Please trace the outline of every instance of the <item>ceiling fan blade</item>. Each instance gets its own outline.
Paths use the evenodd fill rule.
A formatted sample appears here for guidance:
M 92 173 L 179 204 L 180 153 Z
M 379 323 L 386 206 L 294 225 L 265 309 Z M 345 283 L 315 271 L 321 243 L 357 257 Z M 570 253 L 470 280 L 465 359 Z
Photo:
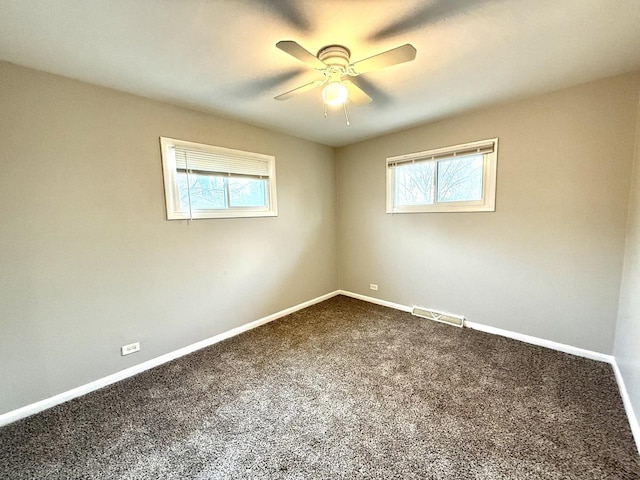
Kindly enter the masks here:
M 305 49 L 296 42 L 294 41 L 287 40 L 283 41 L 279 41 L 276 45 L 276 47 L 292 56 L 316 69 L 322 69 L 326 68 L 326 64 L 320 60 L 314 55 Z
M 343 83 L 347 89 L 348 93 L 348 97 L 350 101 L 357 105 L 362 105 L 370 103 L 372 100 L 372 98 L 358 86 L 350 80 L 345 80 L 341 83 Z
M 367 37 L 368 41 L 378 41 L 393 37 L 437 22 L 471 10 L 481 6 L 485 3 L 494 2 L 499 0 L 434 0 L 424 5 L 419 6 L 388 25 L 378 30 Z
M 290 26 L 295 28 L 303 32 L 310 32 L 312 29 L 310 22 L 304 11 L 300 6 L 298 0 L 270 0 L 266 1 L 262 0 L 252 0 L 256 8 L 267 9 L 269 10 Z
M 290 81 L 307 71 L 305 67 L 300 65 L 294 68 L 280 72 L 280 73 L 258 78 L 236 85 L 231 92 L 235 96 L 250 98 L 259 96 L 263 94 L 267 91 L 271 90 L 286 82 Z
M 325 83 L 325 79 L 320 79 L 322 80 L 317 80 L 301 86 L 274 97 L 275 100 L 285 100 L 297 94 L 305 92 L 320 86 Z
M 358 75 L 375 70 L 402 63 L 414 60 L 416 56 L 416 49 L 410 44 L 406 44 L 404 45 L 356 62 L 350 65 L 354 72 Z
M 380 108 L 390 104 L 393 100 L 392 96 L 380 88 L 373 82 L 365 77 L 367 76 L 360 76 L 352 78 L 353 83 L 368 94 L 372 99 L 375 104 L 375 108 Z

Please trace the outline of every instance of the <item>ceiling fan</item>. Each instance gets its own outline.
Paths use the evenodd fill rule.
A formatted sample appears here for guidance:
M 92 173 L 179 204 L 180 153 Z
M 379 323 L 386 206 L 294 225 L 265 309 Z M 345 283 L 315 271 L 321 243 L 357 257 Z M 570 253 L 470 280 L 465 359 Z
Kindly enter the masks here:
M 416 55 L 416 49 L 409 43 L 353 63 L 349 62 L 351 53 L 347 47 L 340 45 L 329 45 L 320 49 L 316 56 L 311 53 L 294 41 L 286 40 L 277 43 L 276 47 L 310 66 L 323 75 L 322 78 L 293 89 L 275 97 L 276 100 L 285 100 L 295 95 L 323 86 L 322 96 L 325 107 L 325 118 L 327 115 L 326 106 L 343 106 L 347 125 L 349 124 L 346 108 L 346 101 L 349 100 L 357 105 L 365 104 L 371 102 L 371 97 L 349 78 L 390 66 L 414 60 Z

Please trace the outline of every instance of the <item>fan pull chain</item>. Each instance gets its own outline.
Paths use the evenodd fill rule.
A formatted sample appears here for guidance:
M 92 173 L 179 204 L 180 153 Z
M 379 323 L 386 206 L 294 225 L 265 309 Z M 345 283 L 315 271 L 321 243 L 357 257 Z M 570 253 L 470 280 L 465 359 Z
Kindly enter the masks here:
M 347 126 L 350 126 L 350 123 L 347 111 L 346 103 L 343 103 L 343 109 Z M 328 117 L 327 110 L 327 106 L 328 105 L 324 104 L 324 118 L 326 118 Z

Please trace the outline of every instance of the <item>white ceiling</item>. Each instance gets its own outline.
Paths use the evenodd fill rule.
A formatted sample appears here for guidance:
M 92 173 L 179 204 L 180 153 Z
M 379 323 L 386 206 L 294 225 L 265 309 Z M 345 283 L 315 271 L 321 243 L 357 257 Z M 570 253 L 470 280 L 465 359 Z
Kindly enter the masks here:
M 340 146 L 489 104 L 519 98 L 640 68 L 640 0 L 274 0 L 0 0 L 0 58 L 6 61 L 236 119 L 330 145 Z M 417 60 L 360 76 L 360 84 L 374 99 L 370 105 L 349 107 L 350 127 L 345 125 L 342 111 L 331 111 L 325 120 L 319 89 L 285 101 L 274 101 L 273 96 L 318 78 L 318 73 L 274 47 L 278 40 L 295 40 L 314 54 L 324 45 L 338 43 L 351 48 L 352 62 L 409 42 L 417 48 Z

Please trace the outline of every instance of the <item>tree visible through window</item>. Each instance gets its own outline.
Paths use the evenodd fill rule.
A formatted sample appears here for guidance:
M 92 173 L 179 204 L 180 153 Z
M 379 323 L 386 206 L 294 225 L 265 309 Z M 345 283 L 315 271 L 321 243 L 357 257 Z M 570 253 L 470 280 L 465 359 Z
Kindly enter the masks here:
M 434 200 L 434 186 L 435 162 L 424 162 L 422 163 L 413 163 L 397 167 L 395 174 L 396 176 L 396 205 L 411 205 L 432 204 Z
M 480 200 L 482 196 L 482 188 L 483 160 L 482 155 L 475 155 L 458 159 L 437 161 L 438 171 L 438 202 L 461 201 L 473 201 Z

